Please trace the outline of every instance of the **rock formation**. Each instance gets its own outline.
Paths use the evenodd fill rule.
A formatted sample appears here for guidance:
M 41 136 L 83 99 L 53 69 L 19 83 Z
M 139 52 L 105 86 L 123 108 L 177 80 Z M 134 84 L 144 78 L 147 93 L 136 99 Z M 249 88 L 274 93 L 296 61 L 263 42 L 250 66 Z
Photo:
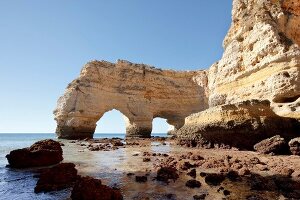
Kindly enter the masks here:
M 218 105 L 238 102 L 251 99 L 267 99 L 272 103 L 271 105 L 278 114 L 291 117 L 300 118 L 300 112 L 299 99 L 296 107 L 297 101 L 300 96 L 300 14 L 299 0 L 233 0 L 232 23 L 229 31 L 223 42 L 224 52 L 222 59 L 211 67 L 208 74 L 209 88 L 209 105 L 214 106 Z
M 177 135 L 181 138 L 180 144 L 191 146 L 200 146 L 209 148 L 214 147 L 214 144 L 237 147 L 243 149 L 253 149 L 253 145 L 262 140 L 278 134 L 287 139 L 287 141 L 299 135 L 300 124 L 296 119 L 281 117 L 275 114 L 270 108 L 270 102 L 267 100 L 263 101 L 253 100 L 249 101 L 239 102 L 241 103 L 222 105 L 213 107 L 201 112 L 193 114 L 186 118 L 184 126 L 177 131 Z
M 92 137 L 97 122 L 104 113 L 112 109 L 116 109 L 123 113 L 127 122 L 126 132 L 128 136 L 150 137 L 153 118 L 158 117 L 166 118 L 168 123 L 174 126 L 175 132 L 184 125 L 184 118 L 191 114 L 202 111 L 210 107 L 226 104 L 232 104 L 252 99 L 269 100 L 272 108 L 277 115 L 300 119 L 300 11 L 299 0 L 233 0 L 232 23 L 228 33 L 223 42 L 224 52 L 222 59 L 214 64 L 206 71 L 181 72 L 157 69 L 141 64 L 135 64 L 125 61 L 119 61 L 115 64 L 103 61 L 95 61 L 87 63 L 82 70 L 79 77 L 69 84 L 63 96 L 59 98 L 57 107 L 54 112 L 57 123 L 57 135 L 61 138 L 79 138 Z M 211 114 L 211 110 L 206 114 Z
M 88 138 L 92 137 L 96 127 L 96 122 L 108 111 L 115 109 L 119 110 L 124 116 L 127 123 L 126 131 L 128 136 L 150 137 L 152 129 L 152 120 L 156 117 L 167 118 L 167 122 L 178 129 L 184 124 L 185 117 L 195 112 L 201 111 L 208 107 L 207 99 L 207 80 L 205 71 L 178 72 L 169 70 L 161 70 L 141 64 L 135 64 L 125 61 L 120 60 L 115 64 L 103 61 L 95 61 L 87 63 L 82 70 L 79 77 L 69 84 L 63 96 L 59 98 L 57 108 L 54 112 L 57 123 L 57 133 L 60 138 Z M 196 76 L 204 78 L 195 78 Z
M 60 164 L 48 169 L 44 169 L 39 176 L 39 180 L 38 180 L 34 190 L 36 192 L 34 193 L 44 192 L 48 192 L 62 190 L 66 188 L 71 187 L 73 186 L 78 177 L 76 167 L 75 169 L 75 164 L 71 163 L 60 163 Z
M 10 167 L 17 168 L 22 168 L 37 167 L 53 165 L 58 163 L 62 161 L 63 160 L 62 153 L 63 155 L 62 149 L 59 142 L 49 139 L 45 140 L 42 140 L 35 143 L 31 146 L 27 148 L 19 149 L 11 151 L 6 157 L 8 161 Z

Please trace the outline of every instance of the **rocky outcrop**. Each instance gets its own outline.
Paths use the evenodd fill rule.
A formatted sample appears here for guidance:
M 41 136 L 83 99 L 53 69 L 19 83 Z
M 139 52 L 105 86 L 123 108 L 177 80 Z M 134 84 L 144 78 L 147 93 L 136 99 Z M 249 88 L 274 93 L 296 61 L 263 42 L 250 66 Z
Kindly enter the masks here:
M 270 138 L 268 138 L 254 145 L 254 150 L 255 150 L 261 153 L 266 154 L 286 154 L 287 152 L 287 143 L 286 143 L 284 138 L 280 137 L 280 135 L 277 135 Z
M 292 138 L 294 139 L 290 140 L 288 144 L 290 148 L 290 152 L 294 155 L 296 155 L 300 156 L 300 137 L 296 138 Z
M 37 167 L 53 165 L 58 163 L 62 161 L 63 160 L 62 153 L 62 149 L 60 143 L 56 141 L 49 139 L 45 140 L 42 140 L 35 143 L 31 146 L 27 148 L 19 149 L 11 151 L 6 157 L 9 163 L 9 166 L 15 168 L 22 168 Z
M 73 185 L 77 179 L 78 175 L 77 176 L 77 171 L 75 168 L 75 164 L 71 163 L 62 163 L 58 165 L 48 169 L 46 169 L 39 175 L 39 179 L 34 190 L 36 193 L 43 192 L 47 192 L 60 190 L 73 186 Z
M 79 178 L 74 187 L 71 194 L 71 199 L 74 200 L 121 200 L 123 199 L 122 195 L 120 191 L 116 189 L 113 189 L 105 185 L 102 185 L 101 180 L 92 178 L 90 177 L 82 177 L 80 178 Z
M 104 113 L 113 109 L 119 110 L 124 116 L 126 123 L 126 132 L 128 136 L 150 137 L 152 129 L 152 120 L 156 117 L 166 118 L 169 124 L 174 126 L 177 129 L 183 125 L 185 117 L 195 112 L 203 110 L 208 107 L 207 100 L 207 80 L 205 71 L 178 72 L 169 70 L 162 70 L 141 64 L 135 64 L 125 61 L 120 60 L 115 64 L 103 61 L 95 61 L 87 63 L 83 68 L 79 77 L 69 84 L 63 96 L 59 98 L 57 107 L 54 112 L 57 123 L 57 134 L 59 138 L 91 138 L 95 130 L 97 121 L 102 117 Z M 194 78 L 196 75 L 203 78 Z
M 300 108 L 299 104 L 300 90 L 300 29 L 299 0 L 233 0 L 232 24 L 223 44 L 224 52 L 222 59 L 211 67 L 208 74 L 209 90 L 209 103 L 210 107 L 223 104 L 229 104 L 251 99 L 268 99 L 277 114 L 289 117 L 300 118 Z
M 187 144 L 190 146 L 195 146 L 214 147 L 215 144 L 227 146 L 232 146 L 244 149 L 253 149 L 253 145 L 262 140 L 275 135 L 280 135 L 286 139 L 290 139 L 299 135 L 300 125 L 297 119 L 280 117 L 273 112 L 270 108 L 268 101 L 251 100 L 253 101 L 246 101 L 234 104 L 220 105 L 192 115 L 186 118 L 184 126 L 177 131 L 178 137 L 181 138 L 181 144 Z
M 207 71 L 178 72 L 169 70 L 161 70 L 141 64 L 135 64 L 125 61 L 119 61 L 115 64 L 103 61 L 95 61 L 87 63 L 82 70 L 79 77 L 69 84 L 63 96 L 59 98 L 56 110 L 54 112 L 57 123 L 57 135 L 61 138 L 79 138 L 92 137 L 97 122 L 104 113 L 112 109 L 116 109 L 125 115 L 127 136 L 149 137 L 152 129 L 152 120 L 156 117 L 166 118 L 169 124 L 175 127 L 169 132 L 175 135 L 177 130 L 183 126 L 185 117 L 191 114 L 202 111 L 210 107 L 208 113 L 213 115 L 213 111 L 219 109 L 211 107 L 227 104 L 232 104 L 252 99 L 269 100 L 272 108 L 275 113 L 281 116 L 300 119 L 300 13 L 298 0 L 233 0 L 232 23 L 223 43 L 224 53 L 221 60 L 212 65 Z

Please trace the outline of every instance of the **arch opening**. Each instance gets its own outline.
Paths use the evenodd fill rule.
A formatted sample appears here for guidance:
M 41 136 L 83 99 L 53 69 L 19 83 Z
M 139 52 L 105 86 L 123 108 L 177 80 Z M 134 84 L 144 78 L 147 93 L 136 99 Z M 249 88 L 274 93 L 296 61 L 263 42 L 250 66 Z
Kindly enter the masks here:
M 161 136 L 166 137 L 168 133 L 169 130 L 170 132 L 170 129 L 173 129 L 173 126 L 167 123 L 167 119 L 161 118 L 162 117 L 157 117 L 153 119 L 152 124 L 152 131 L 151 136 Z
M 96 124 L 97 124 L 95 131 L 94 138 L 100 138 L 112 136 L 113 137 L 124 137 L 126 133 L 126 117 L 123 113 L 116 109 L 112 109 L 112 110 L 105 112 L 101 118 L 100 118 Z

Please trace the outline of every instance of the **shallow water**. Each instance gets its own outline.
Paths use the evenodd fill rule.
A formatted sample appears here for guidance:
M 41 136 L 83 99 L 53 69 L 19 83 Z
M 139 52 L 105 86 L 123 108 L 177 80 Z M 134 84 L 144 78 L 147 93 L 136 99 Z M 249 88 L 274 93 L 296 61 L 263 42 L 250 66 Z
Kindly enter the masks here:
M 0 134 L 0 199 L 15 200 L 26 200 L 28 199 L 33 200 L 37 199 L 50 200 L 68 199 L 70 195 L 70 190 L 68 189 L 57 192 L 35 194 L 34 189 L 37 179 L 33 177 L 34 173 L 33 170 L 21 170 L 11 169 L 6 167 L 7 163 L 5 156 L 12 150 L 27 147 L 31 145 L 35 142 L 44 139 L 55 139 L 55 134 L 51 133 L 47 134 Z M 64 153 L 64 162 L 74 162 L 83 168 L 87 166 L 83 172 L 90 175 L 95 175 L 95 177 L 111 179 L 111 183 L 117 183 L 119 180 L 119 176 L 118 172 L 111 173 L 111 166 L 118 163 L 119 156 L 123 155 L 123 149 L 111 152 L 107 152 L 103 154 L 99 152 L 78 152 L 79 147 L 75 145 L 66 146 L 68 147 L 63 147 Z M 95 138 L 110 138 L 115 137 L 124 138 L 125 134 L 95 134 Z M 98 166 L 98 163 L 100 168 L 95 171 L 95 167 L 93 170 L 93 166 Z M 153 134 L 156 136 L 164 136 L 167 134 Z M 101 160 L 101 166 L 99 163 Z
M 160 142 L 144 141 L 145 146 L 132 146 L 111 151 L 89 151 L 86 146 L 81 146 L 80 143 L 84 143 L 89 144 L 83 140 L 79 143 L 71 143 L 67 140 L 59 140 L 65 144 L 63 147 L 64 162 L 70 162 L 75 163 L 80 175 L 87 176 L 92 176 L 96 178 L 100 178 L 104 184 L 114 187 L 120 188 L 125 199 L 131 200 L 154 199 L 160 200 L 169 199 L 185 200 L 186 199 L 193 199 L 193 196 L 205 193 L 210 195 L 205 199 L 244 199 L 247 195 L 255 193 L 255 191 L 251 191 L 246 180 L 235 182 L 226 180 L 219 186 L 212 187 L 207 185 L 199 174 L 201 169 L 197 169 L 197 179 L 203 185 L 199 188 L 191 189 L 185 186 L 186 181 L 192 178 L 181 172 L 180 177 L 176 182 L 171 182 L 167 185 L 161 182 L 155 180 L 156 173 L 153 164 L 161 162 L 162 157 L 151 157 L 151 162 L 143 162 L 143 152 L 160 153 L 166 153 L 174 155 L 180 155 L 192 151 L 196 152 L 201 155 L 207 155 L 216 157 L 227 154 L 235 154 L 235 151 L 219 150 L 205 150 L 189 149 L 169 144 L 167 141 L 165 146 Z M 34 189 L 37 179 L 33 178 L 34 172 L 31 170 L 18 170 L 6 168 L 7 162 L 5 156 L 10 151 L 14 149 L 29 146 L 36 141 L 47 138 L 55 138 L 55 134 L 18 134 L 14 135 L 0 134 L 0 199 L 18 199 L 22 200 L 31 199 L 41 199 L 52 200 L 69 199 L 71 190 L 69 189 L 57 192 L 35 194 Z M 277 192 L 260 191 L 257 193 L 267 199 L 285 199 Z M 129 172 L 139 176 L 148 174 L 148 181 L 145 183 L 137 183 L 134 176 L 126 176 Z M 111 138 L 114 137 L 124 138 L 124 134 L 96 134 L 96 138 L 107 137 Z M 225 198 L 222 192 L 217 192 L 221 185 L 231 191 L 231 195 Z M 245 155 L 255 156 L 255 152 L 237 152 L 241 156 Z M 167 134 L 159 134 L 159 136 L 164 136 Z M 137 153 L 139 156 L 132 156 Z

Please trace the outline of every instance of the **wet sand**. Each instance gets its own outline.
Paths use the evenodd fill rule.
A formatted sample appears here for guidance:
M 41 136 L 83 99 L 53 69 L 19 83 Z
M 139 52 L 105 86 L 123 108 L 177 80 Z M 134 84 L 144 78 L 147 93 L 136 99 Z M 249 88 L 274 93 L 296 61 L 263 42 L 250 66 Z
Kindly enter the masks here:
M 159 139 L 140 139 L 127 141 L 128 144 L 135 144 L 121 146 L 117 149 L 109 148 L 105 150 L 95 151 L 88 150 L 91 145 L 98 145 L 95 140 L 85 141 L 71 141 L 63 140 L 64 162 L 71 162 L 75 163 L 80 175 L 86 176 L 90 176 L 101 179 L 103 183 L 113 187 L 120 188 L 125 199 L 134 199 L 138 200 L 145 199 L 195 199 L 192 196 L 206 194 L 206 199 L 287 199 L 287 197 L 299 197 L 300 188 L 297 184 L 300 179 L 300 156 L 281 156 L 261 155 L 255 152 L 247 151 L 240 151 L 233 149 L 202 149 L 181 147 L 176 144 L 176 140 L 169 140 L 166 141 Z M 178 169 L 179 179 L 166 183 L 156 180 L 156 170 L 163 165 L 173 165 Z M 226 174 L 230 171 L 235 171 L 238 175 L 238 180 L 232 180 L 228 178 L 215 186 L 207 184 L 203 176 L 203 172 L 208 173 Z M 186 187 L 186 181 L 194 179 L 187 174 L 192 168 L 196 169 L 196 178 L 201 184 L 200 188 L 192 188 Z M 135 176 L 147 176 L 147 181 L 142 183 L 136 182 Z M 285 187 L 291 183 L 292 187 Z M 295 186 L 299 191 L 295 190 Z M 191 166 L 187 165 L 188 162 Z

